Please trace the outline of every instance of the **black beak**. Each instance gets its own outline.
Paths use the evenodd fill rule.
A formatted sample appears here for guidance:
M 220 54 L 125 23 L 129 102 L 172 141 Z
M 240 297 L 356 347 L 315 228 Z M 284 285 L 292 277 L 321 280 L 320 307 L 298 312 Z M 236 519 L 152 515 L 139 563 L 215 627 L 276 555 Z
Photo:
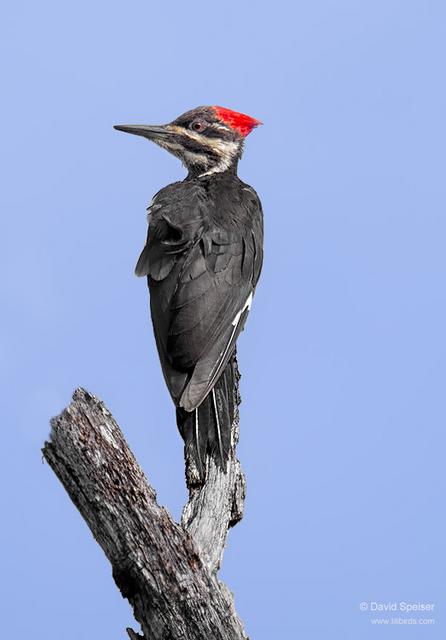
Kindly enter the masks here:
M 148 125 L 114 125 L 114 129 L 128 133 L 145 137 L 151 140 L 155 140 L 164 137 L 170 133 L 164 126 Z

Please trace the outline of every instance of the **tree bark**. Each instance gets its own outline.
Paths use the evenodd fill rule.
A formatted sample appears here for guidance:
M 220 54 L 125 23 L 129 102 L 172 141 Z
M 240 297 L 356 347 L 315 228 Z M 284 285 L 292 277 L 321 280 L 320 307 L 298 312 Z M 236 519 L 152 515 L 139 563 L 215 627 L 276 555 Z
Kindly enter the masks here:
M 248 638 L 234 608 L 232 596 L 224 584 L 217 579 L 216 573 L 220 565 L 228 528 L 240 520 L 243 514 L 245 482 L 235 451 L 238 435 L 238 414 L 234 422 L 231 452 L 226 474 L 208 457 L 206 464 L 206 482 L 198 487 L 191 478 L 187 478 L 190 494 L 189 501 L 184 507 L 181 524 L 176 524 L 166 509 L 157 504 L 155 492 L 146 479 L 112 415 L 101 401 L 80 387 L 74 393 L 72 403 L 57 417 L 52 420 L 50 437 L 43 447 L 43 455 L 63 485 L 112 565 L 113 577 L 123 596 L 129 600 L 144 635 L 140 635 L 131 629 L 127 629 L 130 639 L 144 638 L 148 640 L 239 640 Z

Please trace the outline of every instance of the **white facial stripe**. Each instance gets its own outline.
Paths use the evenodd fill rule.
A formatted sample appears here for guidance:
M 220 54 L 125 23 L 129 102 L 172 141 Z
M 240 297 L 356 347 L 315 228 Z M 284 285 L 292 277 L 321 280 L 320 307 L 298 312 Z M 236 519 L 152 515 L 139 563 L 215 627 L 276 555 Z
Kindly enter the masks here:
M 213 140 L 212 138 L 207 138 L 198 132 L 191 129 L 187 129 L 176 125 L 168 125 L 166 128 L 170 131 L 177 134 L 185 135 L 194 140 L 200 143 L 209 142 Z M 213 129 L 227 132 L 230 131 L 230 128 L 224 125 L 217 123 L 210 123 L 208 126 Z
M 227 131 L 231 131 L 230 127 L 227 126 L 222 124 L 216 123 L 215 122 L 210 124 L 211 128 L 218 130 Z
M 201 174 L 200 177 L 203 176 L 226 171 L 231 165 L 235 157 L 238 155 L 240 147 L 238 142 L 217 140 L 212 146 L 215 151 L 220 155 L 220 161 L 208 171 Z
M 222 155 L 226 155 L 230 154 L 232 156 L 238 151 L 239 147 L 239 143 L 233 141 L 229 141 L 223 140 L 216 138 L 210 138 L 208 143 L 210 147 Z
M 208 146 L 213 152 L 219 156 L 219 159 L 213 167 L 199 176 L 203 176 L 226 171 L 231 165 L 233 161 L 240 153 L 242 146 L 242 141 L 229 141 L 216 138 L 209 138 L 197 132 L 180 127 L 176 125 L 169 125 L 167 128 L 173 133 L 184 135 L 203 146 L 204 145 Z M 181 144 L 163 140 L 156 140 L 157 144 L 167 149 L 179 157 L 187 167 L 191 165 L 199 165 L 205 169 L 209 167 L 211 160 L 206 154 L 185 149 Z M 209 125 L 216 129 L 228 130 L 226 126 L 215 123 Z
M 202 144 L 203 142 L 203 136 L 197 132 L 180 127 L 176 125 L 170 125 L 166 128 L 172 132 L 176 134 L 185 135 L 191 139 Z
M 168 128 L 172 132 L 184 135 L 202 145 L 206 145 L 216 151 L 225 153 L 228 148 L 238 150 L 239 145 L 240 143 L 232 141 L 227 141 L 216 138 L 209 138 L 197 132 L 174 125 L 170 125 Z M 213 122 L 210 126 L 213 128 L 228 131 L 228 129 L 224 126 Z
M 156 140 L 157 144 L 162 147 L 176 155 L 182 160 L 186 167 L 189 164 L 199 164 L 204 167 L 208 167 L 209 160 L 206 155 L 189 151 L 185 149 L 181 144 L 165 140 Z
M 186 164 L 198 164 L 202 166 L 207 167 L 209 163 L 208 157 L 203 154 L 193 152 L 185 150 L 183 150 L 182 155 Z

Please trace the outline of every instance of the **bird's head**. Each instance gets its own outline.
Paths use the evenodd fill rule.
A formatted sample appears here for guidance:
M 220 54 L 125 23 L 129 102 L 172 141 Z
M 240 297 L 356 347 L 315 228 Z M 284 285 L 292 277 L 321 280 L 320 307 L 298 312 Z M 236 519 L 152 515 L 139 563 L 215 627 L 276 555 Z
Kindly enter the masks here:
M 242 155 L 244 140 L 254 127 L 258 126 L 261 122 L 249 116 L 218 106 L 203 106 L 184 113 L 171 123 L 164 125 L 114 125 L 117 130 L 145 137 L 166 149 L 171 153 L 181 159 L 191 175 L 196 176 L 208 175 L 225 171 L 236 166 L 238 160 Z

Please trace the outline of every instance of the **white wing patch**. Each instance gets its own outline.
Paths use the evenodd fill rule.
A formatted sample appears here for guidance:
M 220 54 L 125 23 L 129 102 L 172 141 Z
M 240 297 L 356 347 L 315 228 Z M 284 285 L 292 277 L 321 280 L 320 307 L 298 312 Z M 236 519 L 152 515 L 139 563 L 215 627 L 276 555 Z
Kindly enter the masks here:
M 185 389 L 180 400 L 180 406 L 184 408 L 188 411 L 192 411 L 202 403 L 211 389 L 213 388 L 218 378 L 222 371 L 221 363 L 224 362 L 226 357 L 233 342 L 242 313 L 246 310 L 251 308 L 253 296 L 253 292 L 251 292 L 245 302 L 241 310 L 237 313 L 232 322 L 232 328 L 230 338 L 225 347 L 220 353 L 218 358 L 216 367 L 213 374 L 207 383 L 203 382 L 195 383 L 195 386 L 200 389 L 201 400 L 199 404 L 191 403 L 189 395 L 191 382 L 188 384 Z M 206 394 L 203 390 L 207 390 Z M 194 381 L 193 376 L 191 381 Z M 199 362 L 198 367 L 201 366 Z
M 232 321 L 232 325 L 235 327 L 238 325 L 240 318 L 242 314 L 246 309 L 251 310 L 253 295 L 251 291 L 244 305 L 236 315 Z

